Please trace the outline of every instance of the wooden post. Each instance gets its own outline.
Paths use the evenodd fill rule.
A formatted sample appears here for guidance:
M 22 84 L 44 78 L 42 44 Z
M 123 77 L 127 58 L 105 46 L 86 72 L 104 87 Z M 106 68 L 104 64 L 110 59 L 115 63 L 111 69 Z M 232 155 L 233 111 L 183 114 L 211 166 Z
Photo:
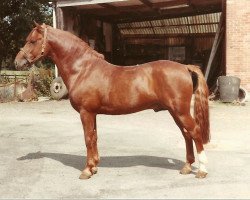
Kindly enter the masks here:
M 56 14 L 55 12 L 56 16 L 56 25 L 58 29 L 64 30 L 64 23 L 63 12 L 62 8 L 58 7 L 56 7 Z
M 56 11 L 56 7 L 57 3 L 55 2 L 54 1 L 53 8 L 53 28 L 57 28 L 57 22 Z M 55 76 L 57 79 L 58 75 L 58 69 L 56 65 L 55 66 Z
M 223 16 L 221 13 L 220 20 L 216 33 L 214 41 L 210 55 L 207 66 L 205 72 L 205 78 L 207 82 L 208 78 L 211 67 L 213 61 L 218 48 L 220 42 L 222 38 L 221 32 L 222 28 Z
M 17 84 L 16 77 L 16 73 L 14 76 L 14 99 L 16 99 L 16 82 Z
M 226 46 L 227 42 L 226 44 L 227 39 L 226 34 L 227 34 L 226 27 L 227 27 L 226 22 L 226 0 L 222 0 L 222 8 L 223 22 L 225 29 L 224 33 L 223 34 L 224 38 L 223 41 L 223 45 L 222 60 L 221 64 L 222 66 L 222 74 L 225 75 L 226 73 L 226 65 L 227 67 L 226 60 Z
M 64 28 L 64 24 L 63 11 L 59 6 L 58 8 L 57 3 L 56 0 L 53 6 L 53 27 L 56 28 L 63 30 Z M 55 77 L 56 77 L 60 76 L 58 70 L 57 66 L 55 64 Z

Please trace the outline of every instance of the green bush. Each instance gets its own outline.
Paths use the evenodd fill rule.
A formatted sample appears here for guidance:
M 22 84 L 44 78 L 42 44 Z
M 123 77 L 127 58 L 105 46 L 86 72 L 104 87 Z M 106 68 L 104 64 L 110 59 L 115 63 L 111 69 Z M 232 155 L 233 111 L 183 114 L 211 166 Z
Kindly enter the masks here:
M 47 69 L 43 67 L 36 68 L 38 67 L 33 66 L 30 71 L 31 71 L 29 79 L 33 79 L 32 82 L 34 89 L 38 97 L 41 96 L 46 96 L 51 97 L 50 91 L 50 87 L 53 80 L 52 70 L 51 69 Z

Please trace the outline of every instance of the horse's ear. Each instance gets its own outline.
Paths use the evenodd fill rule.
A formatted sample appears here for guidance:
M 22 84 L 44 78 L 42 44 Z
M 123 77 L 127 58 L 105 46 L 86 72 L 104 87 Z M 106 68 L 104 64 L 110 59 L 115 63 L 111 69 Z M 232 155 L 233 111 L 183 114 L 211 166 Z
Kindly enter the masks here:
M 43 33 L 43 29 L 42 25 L 38 24 L 35 20 L 34 22 L 35 26 L 36 26 L 37 30 L 39 33 Z
M 35 21 L 33 21 L 36 27 L 39 28 L 40 25 L 34 20 Z

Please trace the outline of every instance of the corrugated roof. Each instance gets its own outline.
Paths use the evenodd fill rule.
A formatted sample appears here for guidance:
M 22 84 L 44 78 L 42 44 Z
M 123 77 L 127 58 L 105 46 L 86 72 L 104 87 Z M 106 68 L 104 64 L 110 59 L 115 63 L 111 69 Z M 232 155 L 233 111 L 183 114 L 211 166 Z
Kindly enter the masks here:
M 157 35 L 180 34 L 196 34 L 215 33 L 217 29 L 220 19 L 221 12 L 216 13 L 206 14 L 200 15 L 183 17 L 166 19 L 147 21 L 127 23 L 122 23 L 118 24 L 118 29 L 119 27 L 120 32 L 123 36 L 136 35 Z

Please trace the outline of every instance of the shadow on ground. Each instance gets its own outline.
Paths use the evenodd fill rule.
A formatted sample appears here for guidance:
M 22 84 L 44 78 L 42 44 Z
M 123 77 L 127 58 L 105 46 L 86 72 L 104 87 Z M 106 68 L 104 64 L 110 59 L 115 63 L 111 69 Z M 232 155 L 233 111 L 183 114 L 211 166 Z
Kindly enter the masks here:
M 152 156 L 140 155 L 136 155 L 134 156 L 106 156 L 101 157 L 101 161 L 99 167 L 119 168 L 126 167 L 140 166 L 155 167 L 168 169 L 175 170 L 179 170 L 183 167 L 184 163 L 185 162 L 175 159 L 171 158 Z M 39 152 L 41 151 L 34 153 L 30 153 L 24 156 L 18 158 L 16 159 L 20 161 L 25 160 L 31 160 L 36 159 L 49 158 L 58 161 L 67 166 L 68 166 L 72 167 L 81 171 L 83 168 L 86 160 L 86 156 L 72 155 L 71 154 L 53 153 Z

